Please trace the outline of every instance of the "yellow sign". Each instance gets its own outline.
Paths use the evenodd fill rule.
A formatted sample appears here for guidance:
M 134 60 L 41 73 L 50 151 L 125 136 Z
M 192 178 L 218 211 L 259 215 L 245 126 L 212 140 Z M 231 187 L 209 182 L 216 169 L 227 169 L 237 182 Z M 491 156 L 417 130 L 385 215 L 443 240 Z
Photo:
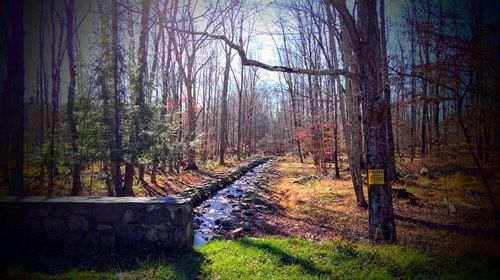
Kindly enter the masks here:
M 372 170 L 368 170 L 368 184 L 371 185 L 383 185 L 385 180 L 384 179 L 384 170 L 382 169 L 370 169 Z

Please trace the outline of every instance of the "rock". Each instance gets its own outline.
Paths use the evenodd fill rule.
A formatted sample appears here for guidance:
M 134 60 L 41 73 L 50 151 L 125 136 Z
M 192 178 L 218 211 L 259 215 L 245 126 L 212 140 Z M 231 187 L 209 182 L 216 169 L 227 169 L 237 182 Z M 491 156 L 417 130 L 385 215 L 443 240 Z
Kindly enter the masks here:
M 429 175 L 429 171 L 426 167 L 422 167 L 419 174 L 423 176 L 427 176 Z
M 228 218 L 221 220 L 220 224 L 222 229 L 227 230 L 233 227 L 233 226 L 236 221 L 233 217 L 228 217 Z
M 166 240 L 167 242 L 169 238 L 169 234 L 165 231 L 158 231 L 158 238 L 159 240 L 165 242 Z
M 120 239 L 129 240 L 138 240 L 142 238 L 144 234 L 144 230 L 140 226 L 136 225 L 116 224 L 114 227 L 115 233 Z
M 247 231 L 251 230 L 252 227 L 250 223 L 249 222 L 245 222 L 244 224 L 243 222 L 243 227 L 245 231 Z
M 242 215 L 249 216 L 254 216 L 255 214 L 255 210 L 253 210 L 249 209 L 251 210 L 246 210 L 242 212 Z
M 230 194 L 226 196 L 228 199 L 232 199 L 236 197 L 232 194 Z
M 136 216 L 133 210 L 129 209 L 127 209 L 124 213 L 122 217 L 122 221 L 125 223 L 132 223 L 136 221 Z
M 113 247 L 115 246 L 116 240 L 115 236 L 106 235 L 102 235 L 104 236 L 101 236 L 101 240 L 100 245 L 103 247 Z
M 158 231 L 154 228 L 150 228 L 146 233 L 146 237 L 148 241 L 154 242 L 158 240 Z
M 67 228 L 65 223 L 64 220 L 57 218 L 52 217 L 48 217 L 43 220 L 43 225 L 45 229 L 48 233 L 59 233 L 67 231 Z
M 481 208 L 475 205 L 463 202 L 461 203 L 462 205 L 463 206 L 467 208 L 477 210 L 481 210 Z
M 94 247 L 98 245 L 99 241 L 99 233 L 95 232 L 96 231 L 91 231 L 86 234 L 82 242 L 84 246 Z
M 65 243 L 69 244 L 74 245 L 78 243 L 82 240 L 83 234 L 81 233 L 68 233 L 64 235 L 63 239 Z
M 145 222 L 149 224 L 158 224 L 168 222 L 172 219 L 171 218 L 169 210 L 165 207 L 154 206 L 156 207 L 152 208 L 154 207 L 148 207 L 148 210 L 145 217 Z M 178 215 L 178 213 L 175 214 Z
M 69 230 L 72 231 L 76 231 L 80 230 L 87 231 L 89 228 L 89 224 L 86 218 L 79 216 L 71 216 L 69 219 Z
M 249 203 L 245 202 L 241 202 L 243 203 L 240 203 L 240 208 L 243 209 L 248 209 L 250 207 Z
M 51 210 L 51 208 L 47 207 L 40 207 L 35 209 L 34 209 L 30 212 L 29 217 L 46 217 L 50 214 Z
M 92 211 L 93 220 L 96 222 L 107 223 L 109 223 L 117 221 L 122 217 L 123 212 L 123 208 L 119 207 L 117 207 L 111 203 L 107 204 L 102 203 L 104 204 L 97 204 L 93 206 Z
M 456 214 L 458 212 L 455 206 L 449 202 L 446 198 L 443 198 L 444 203 L 447 205 L 451 214 Z
M 241 234 L 242 233 L 244 232 L 244 228 L 242 227 L 240 227 L 231 231 L 231 236 L 234 238 L 239 237 Z
M 96 229 L 101 232 L 108 233 L 112 232 L 113 231 L 113 227 L 111 225 L 107 224 L 97 224 Z

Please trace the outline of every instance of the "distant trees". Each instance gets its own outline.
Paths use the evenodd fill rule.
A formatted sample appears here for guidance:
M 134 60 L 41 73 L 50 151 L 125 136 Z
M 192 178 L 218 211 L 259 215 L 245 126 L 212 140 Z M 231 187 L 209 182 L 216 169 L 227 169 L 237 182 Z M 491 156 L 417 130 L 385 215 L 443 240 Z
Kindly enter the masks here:
M 10 3 L 10 14 L 2 14 L 0 36 L 8 44 L 0 46 L 0 51 L 5 60 L 0 66 L 1 90 L 1 174 L 4 182 L 10 182 L 12 194 L 21 194 L 24 139 L 35 144 L 34 155 L 28 155 L 41 167 L 33 182 L 34 187 L 44 186 L 48 168 L 48 196 L 71 181 L 73 195 L 92 192 L 94 166 L 101 168 L 108 195 L 134 196 L 134 180 L 143 187 L 158 183 L 157 175 L 179 172 L 181 168 L 196 170 L 199 164 L 214 161 L 224 164 L 233 156 L 238 160 L 256 153 L 282 154 L 292 151 L 302 163 L 310 156 L 320 172 L 341 179 L 343 159 L 346 155 L 358 206 L 369 209 L 370 239 L 376 242 L 396 242 L 396 234 L 392 206 L 391 181 L 398 179 L 394 157 L 415 161 L 434 156 L 441 159 L 467 155 L 479 170 L 493 208 L 497 209 L 489 181 L 483 170 L 485 162 L 498 159 L 500 134 L 495 125 L 498 107 L 496 70 L 498 60 L 494 29 L 484 20 L 484 1 L 471 2 L 468 16 L 437 1 L 421 0 L 407 3 L 404 21 L 395 23 L 385 20 L 385 1 L 356 0 L 354 6 L 342 0 L 276 2 L 280 10 L 276 24 L 279 32 L 272 37 L 277 48 L 278 67 L 261 62 L 252 39 L 254 6 L 243 1 L 212 1 L 210 7 L 199 1 L 99 1 L 89 5 L 89 11 L 97 10 L 98 23 L 89 38 L 82 39 L 78 27 L 84 17 L 73 0 L 48 0 L 33 5 L 39 9 L 35 101 L 37 127 L 36 140 L 23 136 L 24 99 L 23 38 L 22 4 Z M 385 184 L 368 186 L 368 204 L 364 195 L 362 170 L 384 169 Z M 274 84 L 261 77 L 267 74 L 258 68 L 280 73 Z M 82 57 L 79 53 L 83 41 L 90 46 L 89 55 Z M 398 29 L 397 36 L 386 30 L 389 25 Z M 67 84 L 68 92 L 60 89 Z
M 7 42 L 5 51 L 6 65 L 5 64 L 6 73 L 1 87 L 2 91 L 1 100 L 1 114 L 2 160 L 3 178 L 4 182 L 9 182 L 10 190 L 10 194 L 14 196 L 22 195 L 24 186 L 24 175 L 23 171 L 24 163 L 23 153 L 24 135 L 24 75 L 25 71 L 24 66 L 24 43 L 25 33 L 23 21 L 24 15 L 23 1 L 8 1 L 8 21 L 4 22 L 2 36 Z M 6 173 L 6 169 L 10 171 Z

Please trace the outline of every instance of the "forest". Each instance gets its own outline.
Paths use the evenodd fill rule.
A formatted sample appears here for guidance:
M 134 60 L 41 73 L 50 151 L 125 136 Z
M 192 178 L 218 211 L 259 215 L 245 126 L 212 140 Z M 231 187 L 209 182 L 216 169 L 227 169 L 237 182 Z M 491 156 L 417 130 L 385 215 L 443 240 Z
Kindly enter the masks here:
M 6 0 L 0 6 L 0 222 L 6 226 L 0 235 L 0 276 L 9 279 L 27 278 L 234 279 L 430 279 L 491 279 L 500 272 L 500 128 L 495 122 L 500 115 L 500 45 L 499 2 L 490 0 L 293 0 L 48 0 L 30 1 Z M 160 201 L 188 207 L 187 218 L 172 209 L 165 219 L 153 214 Z M 187 249 L 175 248 L 180 241 Z

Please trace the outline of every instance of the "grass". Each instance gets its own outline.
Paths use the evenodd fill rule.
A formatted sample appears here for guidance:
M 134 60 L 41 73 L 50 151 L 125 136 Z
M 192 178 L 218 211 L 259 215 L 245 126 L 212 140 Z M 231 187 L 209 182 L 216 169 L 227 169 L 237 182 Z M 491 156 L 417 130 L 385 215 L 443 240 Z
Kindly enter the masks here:
M 303 239 L 266 237 L 268 238 L 245 238 L 231 241 L 223 240 L 212 241 L 205 246 L 197 248 L 192 252 L 186 252 L 174 257 L 142 262 L 135 270 L 119 269 L 101 272 L 88 270 L 82 271 L 72 270 L 56 275 L 49 275 L 37 272 L 27 272 L 16 266 L 0 271 L 3 279 L 44 279 L 49 277 L 55 279 L 190 279 L 194 278 L 205 279 L 492 279 L 500 273 L 500 269 L 493 260 L 476 259 L 464 261 L 457 258 L 440 255 L 432 255 L 419 250 L 397 245 L 372 246 L 368 244 L 343 241 L 325 241 L 317 244 Z

